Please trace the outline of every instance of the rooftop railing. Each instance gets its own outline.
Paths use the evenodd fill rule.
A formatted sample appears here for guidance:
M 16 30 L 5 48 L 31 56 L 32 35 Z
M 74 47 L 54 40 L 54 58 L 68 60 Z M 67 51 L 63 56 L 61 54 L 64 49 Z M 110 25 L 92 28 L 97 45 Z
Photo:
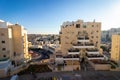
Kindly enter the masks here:
M 73 46 L 83 46 L 83 44 L 78 44 L 80 43 L 76 44 L 73 44 Z

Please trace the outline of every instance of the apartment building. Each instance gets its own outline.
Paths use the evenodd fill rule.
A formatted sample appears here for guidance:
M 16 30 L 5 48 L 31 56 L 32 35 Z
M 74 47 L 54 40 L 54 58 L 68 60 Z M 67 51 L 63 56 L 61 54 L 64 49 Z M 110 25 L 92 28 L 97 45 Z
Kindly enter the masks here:
M 120 35 L 115 34 L 117 35 L 112 35 L 112 42 L 111 55 L 111 59 L 119 63 L 120 61 Z
M 7 72 L 8 67 L 9 69 L 11 65 L 15 67 L 16 66 L 20 65 L 26 61 L 26 60 L 30 59 L 30 55 L 28 53 L 28 45 L 27 36 L 27 32 L 24 27 L 18 24 L 13 24 L 0 20 L 0 67 L 1 65 L 0 70 L 5 69 L 6 69 Z
M 120 34 L 120 28 L 110 28 L 112 29 L 102 31 L 101 34 L 101 39 L 103 43 L 105 42 L 109 42 L 107 43 L 111 42 L 112 36 L 112 35 L 119 34 Z
M 62 63 L 66 65 L 62 67 L 64 68 L 63 69 L 68 71 L 73 70 L 84 70 L 83 66 L 86 60 L 88 63 L 92 63 L 96 61 L 100 63 L 96 63 L 99 64 L 105 60 L 105 56 L 102 53 L 101 48 L 100 50 L 101 34 L 101 23 L 99 22 L 95 22 L 95 20 L 92 22 L 85 22 L 82 20 L 76 20 L 78 21 L 68 22 L 68 21 L 63 23 L 61 26 L 60 37 L 61 48 L 62 54 L 62 56 L 64 57 L 60 58 L 56 56 L 56 59 L 59 59 L 59 61 L 65 61 Z M 100 67 L 99 69 L 90 64 L 95 70 L 107 70 L 110 68 L 108 64 L 107 68 L 103 67 L 105 68 L 102 67 L 102 69 Z M 107 65 L 106 63 L 105 66 Z M 103 64 L 102 66 L 104 66 Z
M 63 55 L 69 54 L 68 53 L 68 51 L 71 47 L 72 49 L 74 44 L 78 44 L 85 45 L 85 44 L 92 45 L 93 43 L 93 47 L 89 47 L 88 45 L 88 47 L 82 46 L 80 47 L 85 49 L 88 48 L 97 48 L 98 50 L 100 49 L 101 35 L 101 23 L 99 22 L 95 22 L 95 20 L 92 22 L 85 22 L 82 20 L 79 20 L 70 22 L 69 21 L 65 22 L 61 25 L 60 38 L 61 44 L 61 48 Z M 81 43 L 80 39 L 87 39 L 85 41 L 83 40 Z

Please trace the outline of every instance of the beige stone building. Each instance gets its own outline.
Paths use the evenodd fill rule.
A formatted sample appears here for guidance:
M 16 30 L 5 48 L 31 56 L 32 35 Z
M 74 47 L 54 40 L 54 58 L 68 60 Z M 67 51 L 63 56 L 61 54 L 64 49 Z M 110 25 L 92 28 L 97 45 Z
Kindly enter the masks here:
M 117 62 L 120 62 L 120 35 L 112 35 L 112 42 L 111 55 L 111 59 Z
M 68 22 L 68 21 L 63 23 L 61 26 L 60 36 L 61 44 L 61 48 L 63 55 L 64 55 L 68 54 L 68 50 L 72 48 L 78 48 L 76 47 L 75 46 L 75 45 L 79 45 L 79 49 L 84 49 L 83 51 L 88 48 L 97 48 L 98 50 L 100 49 L 101 35 L 101 23 L 99 22 L 95 22 L 95 20 L 92 22 L 85 22 L 82 20 L 78 20 L 74 22 Z
M 5 69 L 7 72 L 8 67 L 9 69 L 11 64 L 12 65 L 16 66 L 20 65 L 27 60 L 30 59 L 30 55 L 28 53 L 28 45 L 27 36 L 27 32 L 24 27 L 18 24 L 13 24 L 0 20 L 0 67 L 1 65 L 0 70 Z M 9 63 L 9 67 L 8 65 Z
M 88 62 L 104 60 L 105 58 L 103 54 L 102 56 L 102 52 L 100 48 L 101 38 L 101 23 L 99 22 L 95 22 L 95 20 L 92 22 L 85 22 L 82 20 L 78 20 L 73 22 L 68 22 L 68 21 L 63 23 L 61 26 L 60 37 L 61 48 L 63 59 L 58 57 L 59 58 L 55 58 L 60 60 L 58 61 L 62 61 L 63 60 L 65 65 L 63 69 L 66 70 L 79 70 L 84 69 L 80 67 L 83 65 L 83 61 L 88 61 Z M 95 69 L 94 66 L 93 68 Z

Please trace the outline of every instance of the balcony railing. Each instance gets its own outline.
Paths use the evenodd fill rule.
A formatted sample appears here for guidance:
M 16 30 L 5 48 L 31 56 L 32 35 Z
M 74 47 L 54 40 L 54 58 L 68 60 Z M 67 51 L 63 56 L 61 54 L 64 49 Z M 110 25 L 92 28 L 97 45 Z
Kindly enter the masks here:
M 79 40 L 88 40 L 90 38 L 88 37 L 78 37 Z
M 73 46 L 94 46 L 94 44 L 92 43 L 87 43 L 83 44 L 77 43 L 79 44 L 73 44 Z
M 79 52 L 81 50 L 77 49 L 69 49 L 68 52 Z
M 98 54 L 99 54 L 99 50 L 97 49 L 86 49 L 88 55 L 89 54 L 95 54 L 93 55 Z
M 56 58 L 63 58 L 63 56 L 61 55 L 56 55 Z
M 79 55 L 75 54 L 77 55 L 68 55 L 63 57 L 63 60 L 80 60 Z
M 1 63 L 1 61 L 5 61 L 9 60 L 9 56 L 8 58 L 1 58 L 0 61 Z
M 92 43 L 85 43 L 85 46 L 94 46 L 94 44 Z
M 99 50 L 97 49 L 85 49 L 89 52 L 97 52 Z
M 90 54 L 92 55 L 87 55 L 87 59 L 90 60 L 104 60 L 104 56 L 102 55 L 96 55 Z
M 94 44 L 90 43 L 81 44 L 79 43 L 77 44 L 73 44 L 73 48 L 94 48 Z
M 64 56 L 63 58 L 79 58 L 79 55 L 66 55 L 68 56 Z
M 89 42 L 89 37 L 85 36 L 82 36 L 78 37 L 78 42 Z
M 95 64 L 109 64 L 109 62 L 104 60 L 89 60 Z
M 98 54 L 94 55 L 96 54 L 91 54 L 86 56 L 89 58 L 100 57 L 105 57 L 102 55 Z
M 76 44 L 73 44 L 73 46 L 83 46 L 83 44 L 78 44 L 80 43 Z
M 74 49 L 69 49 L 68 52 L 68 54 L 73 54 L 71 55 L 75 54 L 73 55 L 78 54 L 81 53 L 79 51 L 81 50 L 77 49 L 72 48 Z

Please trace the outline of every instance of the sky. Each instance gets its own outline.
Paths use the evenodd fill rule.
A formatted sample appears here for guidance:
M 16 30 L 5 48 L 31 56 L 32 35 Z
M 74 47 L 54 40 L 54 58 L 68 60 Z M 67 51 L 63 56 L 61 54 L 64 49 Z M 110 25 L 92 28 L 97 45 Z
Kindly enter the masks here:
M 17 23 L 24 26 L 27 30 L 29 34 L 59 34 L 60 28 L 60 24 L 61 26 L 63 22 L 68 21 L 75 21 L 79 19 L 81 19 L 85 21 L 85 22 L 90 21 L 96 20 L 96 22 L 101 22 L 102 24 L 101 29 L 103 30 L 107 30 L 111 28 L 115 28 L 120 27 L 120 0 L 0 0 L 0 19 L 14 24 Z

